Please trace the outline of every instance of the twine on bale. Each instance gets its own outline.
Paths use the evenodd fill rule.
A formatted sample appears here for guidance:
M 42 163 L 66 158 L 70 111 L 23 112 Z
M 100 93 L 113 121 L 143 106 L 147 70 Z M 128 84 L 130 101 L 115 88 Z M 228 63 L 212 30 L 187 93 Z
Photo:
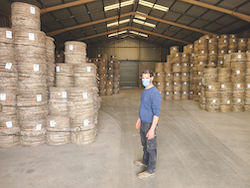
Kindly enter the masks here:
M 18 107 L 18 118 L 20 121 L 21 122 L 26 120 L 30 121 L 28 120 L 45 119 L 47 118 L 48 110 L 47 105 L 41 105 L 43 106 L 39 105 L 41 106 L 36 106 L 22 107 Z
M 18 134 L 20 131 L 19 125 L 18 123 L 16 114 L 11 115 L 7 115 L 1 112 L 0 113 L 0 134 L 5 135 L 14 134 Z
M 7 89 L 1 89 L 0 87 L 0 104 L 4 106 L 16 106 L 16 90 L 5 88 Z
M 17 105 L 20 106 L 32 106 L 43 105 L 47 104 L 48 100 L 48 93 L 46 89 L 39 89 L 41 90 L 24 91 L 20 92 L 19 90 L 19 93 L 17 97 Z

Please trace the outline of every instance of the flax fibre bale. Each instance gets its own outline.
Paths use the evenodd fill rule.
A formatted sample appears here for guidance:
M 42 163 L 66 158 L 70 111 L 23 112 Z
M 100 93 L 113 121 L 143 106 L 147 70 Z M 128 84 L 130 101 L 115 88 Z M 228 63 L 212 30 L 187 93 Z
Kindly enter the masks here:
M 56 131 L 47 131 L 46 136 L 46 143 L 49 145 L 62 145 L 67 144 L 71 142 L 71 135 L 70 137 L 71 133 L 70 132 L 58 131 L 54 132 Z
M 15 2 L 11 4 L 11 17 L 12 25 L 13 29 L 18 30 L 28 29 L 35 30 L 40 30 L 40 9 L 37 7 L 36 6 L 25 3 L 19 2 Z
M 71 87 L 73 88 L 68 88 L 68 98 L 69 114 L 71 118 L 74 118 L 83 114 L 87 113 L 91 113 L 94 109 L 93 102 L 94 102 L 93 93 L 94 92 L 89 89 L 80 87 Z
M 15 35 L 14 33 L 15 39 L 15 44 L 27 45 L 32 46 L 38 47 L 45 48 L 46 41 L 45 34 L 45 33 L 40 31 L 36 31 L 32 30 L 33 31 L 27 30 L 15 30 Z
M 13 38 L 14 40 L 12 29 L 10 28 L 5 27 L 1 27 L 0 30 L 0 43 L 7 43 L 12 44 L 13 42 Z
M 91 143 L 95 141 L 96 133 L 97 135 L 97 130 L 95 129 L 88 129 L 90 130 L 81 131 L 81 130 L 73 132 L 71 132 L 71 142 L 78 145 L 83 145 Z
M 71 121 L 70 123 L 70 118 L 66 116 L 54 115 L 49 115 L 47 119 L 47 131 L 70 131 Z
M 67 90 L 65 88 L 61 87 L 50 87 L 50 91 L 49 108 L 49 113 L 52 115 L 57 115 L 66 116 L 68 113 L 68 97 Z
M 20 136 L 12 134 L 8 135 L 2 134 L 0 132 L 0 148 L 7 148 L 15 146 L 20 144 Z
M 19 125 L 18 123 L 16 114 L 11 115 L 7 115 L 1 112 L 0 113 L 0 134 L 6 134 L 4 135 L 13 134 L 18 134 L 20 131 Z

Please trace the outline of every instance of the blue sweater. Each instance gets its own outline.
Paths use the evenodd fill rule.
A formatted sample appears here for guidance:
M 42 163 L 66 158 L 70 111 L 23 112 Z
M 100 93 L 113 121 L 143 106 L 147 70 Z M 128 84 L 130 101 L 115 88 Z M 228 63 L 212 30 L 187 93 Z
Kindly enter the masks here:
M 153 120 L 153 116 L 157 116 L 160 117 L 161 96 L 161 95 L 156 87 L 153 87 L 149 89 L 143 89 L 141 96 L 141 103 L 140 105 L 139 116 L 142 122 L 152 122 Z

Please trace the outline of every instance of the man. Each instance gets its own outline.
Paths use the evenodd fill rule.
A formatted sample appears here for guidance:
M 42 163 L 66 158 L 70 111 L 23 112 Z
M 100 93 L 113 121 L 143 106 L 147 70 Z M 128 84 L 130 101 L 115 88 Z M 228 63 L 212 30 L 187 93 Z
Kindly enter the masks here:
M 135 161 L 136 166 L 146 167 L 146 170 L 138 174 L 138 178 L 145 179 L 154 175 L 156 166 L 157 151 L 156 128 L 158 124 L 160 114 L 161 96 L 157 88 L 153 85 L 154 73 L 148 70 L 144 70 L 142 74 L 142 83 L 144 87 L 141 96 L 141 101 L 139 113 L 139 117 L 136 124 L 136 129 L 140 129 L 141 142 L 143 147 L 143 157 L 141 161 Z

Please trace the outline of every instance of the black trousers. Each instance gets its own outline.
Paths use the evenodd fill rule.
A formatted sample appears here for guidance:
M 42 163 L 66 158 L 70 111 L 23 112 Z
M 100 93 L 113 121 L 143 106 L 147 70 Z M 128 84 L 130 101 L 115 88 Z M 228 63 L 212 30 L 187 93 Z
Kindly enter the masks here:
M 142 163 L 146 165 L 147 165 L 147 167 L 146 171 L 150 173 L 154 173 L 155 172 L 157 155 L 157 145 L 156 128 L 155 131 L 155 135 L 153 139 L 149 140 L 148 139 L 146 136 L 152 124 L 153 123 L 142 123 L 141 126 L 140 131 L 141 141 L 143 148 L 143 156 Z

